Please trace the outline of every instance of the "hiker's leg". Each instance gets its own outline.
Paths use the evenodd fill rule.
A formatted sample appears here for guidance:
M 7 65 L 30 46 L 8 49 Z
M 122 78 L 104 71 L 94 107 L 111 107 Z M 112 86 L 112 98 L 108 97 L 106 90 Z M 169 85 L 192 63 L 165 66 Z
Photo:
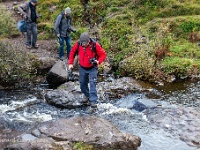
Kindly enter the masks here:
M 79 79 L 81 92 L 84 93 L 85 96 L 88 97 L 89 97 L 89 91 L 88 84 L 89 80 L 88 75 L 90 75 L 86 72 L 88 71 L 86 70 L 81 67 L 79 69 Z
M 67 38 L 66 36 L 66 41 L 67 53 L 67 57 L 68 59 L 70 54 L 71 48 L 71 39 L 69 35 Z
M 26 44 L 27 46 L 31 46 L 31 34 L 32 32 L 31 27 L 31 23 L 27 23 L 27 27 L 26 40 Z
M 90 90 L 89 92 L 90 96 L 90 102 L 93 103 L 97 103 L 98 98 L 97 93 L 96 86 L 97 82 L 97 78 L 98 70 L 96 67 L 93 67 L 89 72 L 89 76 Z
M 32 46 L 35 47 L 36 46 L 37 38 L 37 24 L 36 23 L 32 23 L 32 35 L 33 33 L 32 40 Z
M 60 37 L 61 40 L 60 41 L 59 56 L 59 58 L 63 57 L 64 55 L 64 37 Z

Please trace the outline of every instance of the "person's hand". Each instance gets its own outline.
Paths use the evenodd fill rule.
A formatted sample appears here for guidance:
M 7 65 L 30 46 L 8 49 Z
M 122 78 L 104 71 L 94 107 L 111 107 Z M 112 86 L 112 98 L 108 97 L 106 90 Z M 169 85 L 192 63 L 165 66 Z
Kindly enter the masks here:
M 99 61 L 97 60 L 95 60 L 97 65 L 99 64 Z
M 60 34 L 57 34 L 57 37 L 60 37 Z
M 70 71 L 70 69 L 73 69 L 73 65 L 71 64 L 70 63 L 68 67 Z
M 41 14 L 37 14 L 37 18 L 41 18 L 43 16 Z
M 70 30 L 74 33 L 76 33 L 76 29 L 74 29 Z
M 25 13 L 23 16 L 26 20 L 27 16 Z

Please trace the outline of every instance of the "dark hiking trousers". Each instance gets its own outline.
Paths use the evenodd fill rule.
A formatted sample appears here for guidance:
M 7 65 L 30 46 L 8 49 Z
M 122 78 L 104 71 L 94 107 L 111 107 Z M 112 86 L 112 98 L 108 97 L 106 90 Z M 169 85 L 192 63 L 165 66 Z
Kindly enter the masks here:
M 31 46 L 31 44 L 34 48 L 36 46 L 37 38 L 37 24 L 34 22 L 27 22 L 27 29 L 26 44 L 27 46 Z M 31 36 L 32 34 L 32 38 Z
M 90 103 L 97 103 L 98 98 L 97 93 L 96 87 L 97 81 L 98 68 L 97 67 L 93 67 L 90 69 L 84 69 L 84 68 L 80 66 L 79 71 L 79 79 L 81 92 L 87 97 L 89 97 Z M 88 87 L 88 84 L 90 84 L 90 87 Z
M 68 59 L 70 54 L 71 48 L 71 40 L 70 36 L 66 37 L 61 37 L 60 44 L 59 52 L 59 56 L 61 59 L 64 55 L 64 40 L 66 42 L 67 52 L 67 57 Z

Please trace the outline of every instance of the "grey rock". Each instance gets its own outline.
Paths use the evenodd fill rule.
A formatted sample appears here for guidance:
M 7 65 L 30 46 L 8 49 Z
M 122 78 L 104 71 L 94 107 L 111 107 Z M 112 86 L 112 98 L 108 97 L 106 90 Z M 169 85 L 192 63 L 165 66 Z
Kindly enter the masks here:
M 96 150 L 104 149 L 127 150 L 137 150 L 141 143 L 141 139 L 139 137 L 125 133 L 123 133 L 116 127 L 108 121 L 104 119 L 92 116 L 87 116 L 83 117 L 74 117 L 67 119 L 61 119 L 54 121 L 49 122 L 44 124 L 40 127 L 38 129 L 41 133 L 47 137 L 39 138 L 29 141 L 22 141 L 18 143 L 8 146 L 8 148 L 15 150 L 27 150 L 27 147 L 29 150 L 38 149 L 36 150 L 54 149 L 58 148 L 72 150 L 76 143 L 81 143 L 87 146 L 91 147 Z

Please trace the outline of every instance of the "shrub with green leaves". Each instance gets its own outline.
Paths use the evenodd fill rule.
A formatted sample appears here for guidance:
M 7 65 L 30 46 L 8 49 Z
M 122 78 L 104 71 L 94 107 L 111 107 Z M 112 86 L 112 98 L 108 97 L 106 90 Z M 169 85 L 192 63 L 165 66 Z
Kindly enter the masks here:
M 146 49 L 141 49 L 140 51 L 134 54 L 130 57 L 129 57 L 121 62 L 120 61 L 119 69 L 119 73 L 123 75 L 130 75 L 138 79 L 143 79 L 147 80 L 152 74 L 153 72 L 154 64 L 155 60 L 151 57 Z
M 22 80 L 28 80 L 32 77 L 30 76 L 35 74 L 34 70 L 35 70 L 32 66 L 31 59 L 34 59 L 25 51 L 27 50 L 22 50 L 22 47 L 19 45 L 12 44 L 9 42 L 4 41 L 0 41 L 0 78 L 2 83 L 11 84 L 15 84 L 15 82 L 19 82 Z
M 20 33 L 17 30 L 16 24 L 17 26 L 17 21 L 13 18 L 11 13 L 7 10 L 6 9 L 5 7 L 1 6 L 0 7 L 0 37 L 8 37 L 15 36 L 15 35 Z

